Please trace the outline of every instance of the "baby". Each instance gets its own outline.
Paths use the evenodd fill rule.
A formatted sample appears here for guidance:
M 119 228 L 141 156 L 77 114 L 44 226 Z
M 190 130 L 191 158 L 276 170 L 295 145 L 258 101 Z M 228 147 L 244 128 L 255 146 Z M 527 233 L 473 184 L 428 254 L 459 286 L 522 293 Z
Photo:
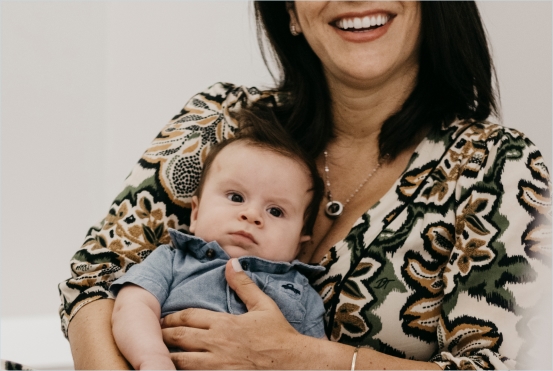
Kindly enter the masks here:
M 292 326 L 301 333 L 320 338 L 324 337 L 323 302 L 304 275 L 325 269 L 295 261 L 302 243 L 309 240 L 323 192 L 323 185 L 313 162 L 308 160 L 299 147 L 289 139 L 278 122 L 267 122 L 249 114 L 242 117 L 245 123 L 236 137 L 223 142 L 213 149 L 206 159 L 198 190 L 192 200 L 190 231 L 196 235 L 192 236 L 170 229 L 171 245 L 158 246 L 143 263 L 134 266 L 111 286 L 112 292 L 117 295 L 112 320 L 113 333 L 117 344 L 122 353 L 135 369 L 175 369 L 162 338 L 160 319 L 169 314 L 187 308 L 202 308 L 235 314 L 247 313 L 246 307 L 228 286 L 225 279 L 225 264 L 231 258 L 237 258 L 244 270 L 261 289 L 274 300 Z

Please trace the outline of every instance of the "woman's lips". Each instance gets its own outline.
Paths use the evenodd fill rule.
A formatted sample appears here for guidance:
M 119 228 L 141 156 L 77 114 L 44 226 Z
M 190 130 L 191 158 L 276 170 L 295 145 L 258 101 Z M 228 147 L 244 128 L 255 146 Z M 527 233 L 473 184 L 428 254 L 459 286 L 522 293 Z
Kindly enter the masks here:
M 329 24 L 344 40 L 352 42 L 367 42 L 377 39 L 385 34 L 396 16 L 395 14 L 380 10 L 374 10 L 369 12 L 357 13 L 352 13 L 344 14 L 338 17 Z
M 389 22 L 382 26 L 375 28 L 359 30 L 360 31 L 343 30 L 337 27 L 332 27 L 335 31 L 340 37 L 346 41 L 358 43 L 369 42 L 377 39 L 383 36 L 388 30 L 393 20 L 390 20 Z

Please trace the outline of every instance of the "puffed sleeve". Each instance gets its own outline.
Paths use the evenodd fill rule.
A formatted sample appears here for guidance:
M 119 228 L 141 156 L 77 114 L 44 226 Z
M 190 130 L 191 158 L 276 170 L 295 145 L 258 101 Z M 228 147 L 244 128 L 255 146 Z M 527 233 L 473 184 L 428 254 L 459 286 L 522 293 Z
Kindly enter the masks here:
M 123 185 L 122 190 L 112 204 L 105 218 L 88 231 L 84 243 L 70 261 L 71 278 L 58 284 L 62 303 L 59 310 L 63 331 L 66 337 L 69 323 L 80 308 L 95 300 L 114 297 L 109 291 L 110 284 L 125 273 L 133 265 L 139 263 L 159 245 L 169 242 L 168 228 L 188 232 L 191 198 L 197 186 L 203 162 L 211 146 L 233 135 L 237 127 L 231 118 L 231 113 L 257 100 L 265 94 L 254 88 L 239 87 L 228 84 L 218 83 L 191 98 L 181 111 L 160 132 L 132 170 Z
M 548 349 L 546 354 L 536 351 L 540 344 L 551 344 L 551 186 L 549 174 L 541 155 L 531 141 L 515 130 L 500 128 L 487 135 L 485 140 L 466 141 L 459 144 L 470 149 L 475 155 L 465 166 L 456 190 L 455 245 L 443 272 L 444 290 L 443 304 L 437 330 L 439 352 L 432 360 L 445 369 L 499 369 L 548 368 L 552 365 Z
M 159 302 L 162 307 L 169 295 L 170 288 L 173 281 L 173 264 L 175 256 L 175 250 L 168 245 L 161 245 L 154 250 L 141 264 L 135 264 L 121 277 L 110 285 L 110 292 L 116 296 L 125 283 L 130 283 L 139 286 L 151 293 Z

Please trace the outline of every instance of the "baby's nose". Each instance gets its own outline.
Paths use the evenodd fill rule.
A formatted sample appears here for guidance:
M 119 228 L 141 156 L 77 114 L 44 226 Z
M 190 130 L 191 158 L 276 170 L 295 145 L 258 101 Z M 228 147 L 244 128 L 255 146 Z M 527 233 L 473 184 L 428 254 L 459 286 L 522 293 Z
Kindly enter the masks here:
M 263 224 L 263 220 L 259 212 L 252 208 L 248 208 L 248 209 L 243 210 L 240 214 L 239 218 L 244 221 L 254 224 L 257 226 L 261 226 Z

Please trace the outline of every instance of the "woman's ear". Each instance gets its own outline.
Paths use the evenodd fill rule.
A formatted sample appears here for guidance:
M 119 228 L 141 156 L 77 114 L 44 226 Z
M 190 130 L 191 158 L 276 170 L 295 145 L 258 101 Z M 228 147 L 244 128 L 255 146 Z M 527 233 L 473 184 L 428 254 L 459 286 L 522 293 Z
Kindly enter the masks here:
M 302 31 L 299 23 L 297 17 L 294 1 L 287 1 L 286 4 L 286 8 L 289 14 L 290 18 L 290 32 L 291 32 L 293 36 L 298 36 Z
M 190 222 L 189 231 L 192 233 L 196 232 L 195 231 L 195 227 L 197 219 L 199 206 L 199 200 L 197 196 L 193 196 L 192 198 L 191 207 L 191 211 Z

